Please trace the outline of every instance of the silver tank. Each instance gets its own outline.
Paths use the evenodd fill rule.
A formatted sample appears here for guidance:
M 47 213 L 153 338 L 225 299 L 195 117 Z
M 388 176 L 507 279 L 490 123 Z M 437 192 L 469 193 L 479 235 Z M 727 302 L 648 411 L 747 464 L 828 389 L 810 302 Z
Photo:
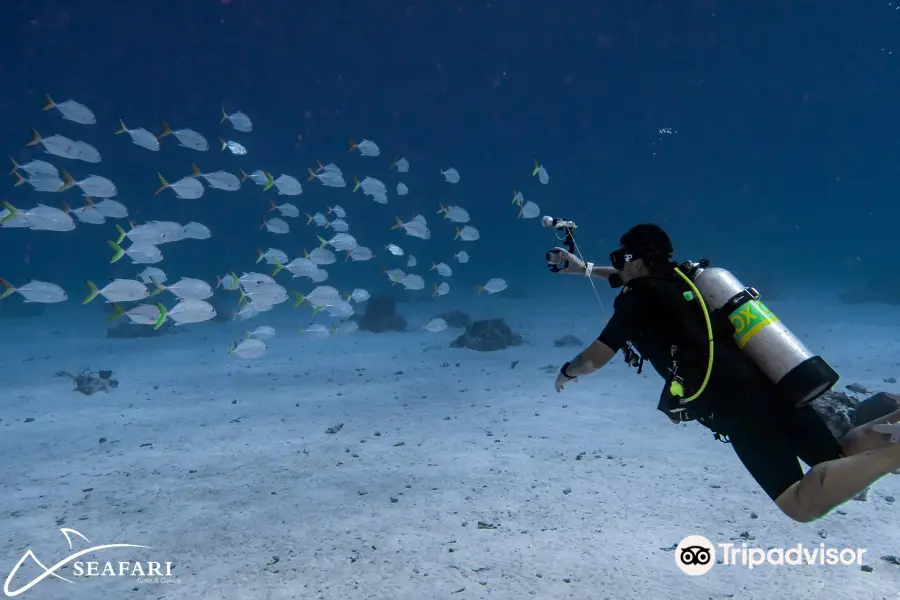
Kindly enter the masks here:
M 823 363 L 822 359 L 814 355 L 760 300 L 756 298 L 734 309 L 727 306 L 724 310 L 735 329 L 734 339 L 739 348 L 757 364 L 773 383 L 778 384 L 787 375 L 811 359 Z M 692 279 L 702 296 L 710 312 L 721 308 L 737 295 L 748 289 L 729 270 L 713 267 L 704 269 L 697 268 Z M 796 398 L 796 404 L 801 405 L 814 399 L 829 389 L 836 382 L 824 378 L 819 382 L 814 382 Z

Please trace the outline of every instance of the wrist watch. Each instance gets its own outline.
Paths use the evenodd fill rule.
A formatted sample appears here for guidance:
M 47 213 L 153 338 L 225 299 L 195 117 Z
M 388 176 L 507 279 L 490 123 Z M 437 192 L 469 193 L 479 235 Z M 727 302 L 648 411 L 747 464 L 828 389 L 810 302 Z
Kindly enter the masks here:
M 561 368 L 559 373 L 568 379 L 575 379 L 575 377 L 568 374 L 567 370 L 570 365 L 570 362 L 566 362 Z

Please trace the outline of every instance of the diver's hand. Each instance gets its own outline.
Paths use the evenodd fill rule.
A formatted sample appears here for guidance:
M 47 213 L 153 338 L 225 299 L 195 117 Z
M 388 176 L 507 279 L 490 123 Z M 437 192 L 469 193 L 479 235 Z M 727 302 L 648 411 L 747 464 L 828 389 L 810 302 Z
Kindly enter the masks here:
M 575 378 L 570 378 L 566 376 L 560 372 L 557 377 L 554 386 L 558 393 L 562 392 L 565 386 L 570 382 L 577 381 L 577 377 Z
M 585 275 L 586 266 L 584 262 L 579 258 L 565 249 L 558 247 L 554 249 L 557 254 L 558 252 L 559 264 L 567 263 L 566 267 L 558 271 L 559 273 Z

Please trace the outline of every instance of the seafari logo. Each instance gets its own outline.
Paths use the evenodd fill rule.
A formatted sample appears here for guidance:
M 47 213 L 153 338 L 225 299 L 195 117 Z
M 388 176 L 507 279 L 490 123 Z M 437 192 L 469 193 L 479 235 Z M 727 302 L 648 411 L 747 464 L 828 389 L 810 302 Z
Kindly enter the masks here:
M 152 549 L 148 546 L 129 544 L 103 544 L 89 547 L 71 554 L 49 567 L 43 564 L 30 548 L 18 561 L 6 578 L 3 590 L 6 597 L 16 597 L 28 591 L 48 577 L 54 577 L 71 584 L 76 583 L 58 573 L 65 567 L 71 564 L 71 577 L 77 578 L 94 577 L 133 577 L 140 583 L 177 583 L 178 579 L 172 576 L 172 562 L 150 562 L 81 560 L 77 560 L 109 549 Z M 29 559 L 44 571 L 26 584 L 16 589 L 11 589 L 11 584 L 22 565 Z M 84 535 L 74 529 L 60 528 L 68 543 L 69 551 L 73 550 L 72 535 L 77 536 L 89 544 L 91 543 Z

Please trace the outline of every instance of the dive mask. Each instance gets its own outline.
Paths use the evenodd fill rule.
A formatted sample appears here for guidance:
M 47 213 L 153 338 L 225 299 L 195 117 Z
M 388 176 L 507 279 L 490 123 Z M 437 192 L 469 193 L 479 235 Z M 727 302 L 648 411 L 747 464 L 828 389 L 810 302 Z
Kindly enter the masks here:
M 622 287 L 624 283 L 622 279 L 621 272 L 624 268 L 626 263 L 634 259 L 633 254 L 629 252 L 624 248 L 620 248 L 610 253 L 610 263 L 617 272 L 610 275 L 607 280 L 611 288 L 616 289 Z
M 618 271 L 622 271 L 624 268 L 626 263 L 632 261 L 635 256 L 624 248 L 620 248 L 613 251 L 609 254 L 611 265 Z

